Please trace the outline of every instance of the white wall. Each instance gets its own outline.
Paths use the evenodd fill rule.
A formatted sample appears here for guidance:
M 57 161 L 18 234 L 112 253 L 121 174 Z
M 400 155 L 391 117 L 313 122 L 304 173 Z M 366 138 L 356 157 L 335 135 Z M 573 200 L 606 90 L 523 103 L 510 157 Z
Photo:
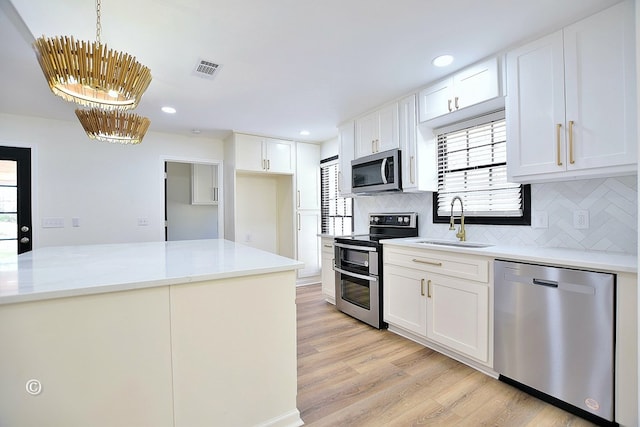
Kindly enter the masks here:
M 220 140 L 166 134 L 149 131 L 140 145 L 130 146 L 98 142 L 88 138 L 79 123 L 12 115 L 0 114 L 0 145 L 32 147 L 33 173 L 33 234 L 34 248 L 48 246 L 84 244 L 153 241 L 164 240 L 164 193 L 163 170 L 165 160 L 184 160 L 221 161 L 223 157 L 223 144 Z M 65 228 L 41 228 L 41 220 L 48 217 L 64 218 Z M 79 218 L 80 227 L 71 227 L 71 218 Z M 148 226 L 138 226 L 138 218 L 147 218 Z
M 339 147 L 339 141 L 337 137 L 336 138 L 326 141 L 321 144 L 321 148 L 320 159 L 324 159 L 338 155 Z

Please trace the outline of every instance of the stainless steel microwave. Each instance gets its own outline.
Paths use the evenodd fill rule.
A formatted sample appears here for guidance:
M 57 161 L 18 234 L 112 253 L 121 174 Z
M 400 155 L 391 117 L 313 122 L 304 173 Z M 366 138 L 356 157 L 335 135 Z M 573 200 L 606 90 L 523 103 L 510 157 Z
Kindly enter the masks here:
M 401 165 L 401 149 L 394 149 L 377 153 L 353 160 L 351 163 L 352 167 L 352 191 L 355 193 L 371 193 L 402 190 L 400 169 Z

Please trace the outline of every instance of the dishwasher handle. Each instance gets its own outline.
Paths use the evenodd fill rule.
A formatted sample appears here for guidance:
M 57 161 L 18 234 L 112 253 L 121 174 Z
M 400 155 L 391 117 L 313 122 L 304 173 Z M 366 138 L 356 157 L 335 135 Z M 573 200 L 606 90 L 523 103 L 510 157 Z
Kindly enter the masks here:
M 558 282 L 556 281 L 552 281 L 539 279 L 533 278 L 531 282 L 535 285 L 539 285 L 548 287 L 557 288 L 558 286 Z

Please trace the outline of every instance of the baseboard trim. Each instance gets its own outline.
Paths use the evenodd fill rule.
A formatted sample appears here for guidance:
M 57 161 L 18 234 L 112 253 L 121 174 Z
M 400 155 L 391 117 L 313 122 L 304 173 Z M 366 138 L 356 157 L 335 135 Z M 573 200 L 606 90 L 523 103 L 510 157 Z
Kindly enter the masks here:
M 279 416 L 266 421 L 257 425 L 257 427 L 299 427 L 305 424 L 301 419 L 299 410 L 297 408 L 293 410 Z

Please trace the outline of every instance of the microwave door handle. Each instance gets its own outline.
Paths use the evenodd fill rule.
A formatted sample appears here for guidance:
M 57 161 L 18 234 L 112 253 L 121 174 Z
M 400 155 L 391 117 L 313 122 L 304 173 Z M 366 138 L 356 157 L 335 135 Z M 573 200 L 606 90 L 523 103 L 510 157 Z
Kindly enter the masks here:
M 381 164 L 381 175 L 383 183 L 383 184 L 387 184 L 388 183 L 387 178 L 387 158 L 384 158 Z

